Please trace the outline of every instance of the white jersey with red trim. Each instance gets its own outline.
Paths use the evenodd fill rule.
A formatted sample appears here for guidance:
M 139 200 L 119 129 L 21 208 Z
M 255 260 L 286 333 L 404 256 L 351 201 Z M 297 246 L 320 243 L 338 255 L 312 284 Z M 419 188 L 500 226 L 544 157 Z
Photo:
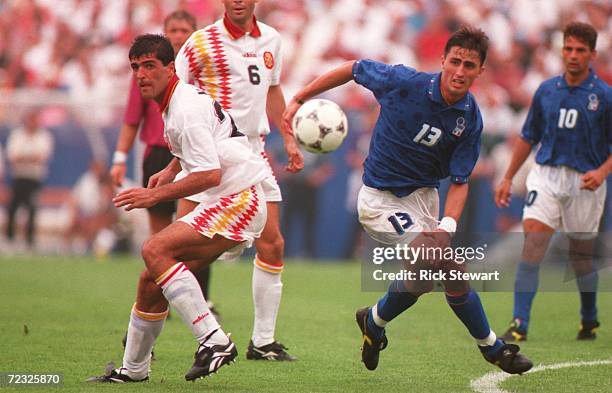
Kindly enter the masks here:
M 273 28 L 256 20 L 252 31 L 247 33 L 241 30 L 225 17 L 203 29 L 199 30 L 192 34 L 178 53 L 175 63 L 177 75 L 183 80 L 204 90 L 231 114 L 241 132 L 248 136 L 267 135 L 270 130 L 266 112 L 266 103 L 269 87 L 280 84 L 281 64 L 281 39 L 279 33 Z
M 270 175 L 270 171 L 263 159 L 252 151 L 246 136 L 239 133 L 230 116 L 213 100 L 203 91 L 176 78 L 170 82 L 164 101 L 161 106 L 164 123 L 164 137 L 173 155 L 180 160 L 182 172 L 177 175 L 177 180 L 195 172 L 221 169 L 221 184 L 188 198 L 200 202 L 209 202 L 244 190 L 259 183 Z

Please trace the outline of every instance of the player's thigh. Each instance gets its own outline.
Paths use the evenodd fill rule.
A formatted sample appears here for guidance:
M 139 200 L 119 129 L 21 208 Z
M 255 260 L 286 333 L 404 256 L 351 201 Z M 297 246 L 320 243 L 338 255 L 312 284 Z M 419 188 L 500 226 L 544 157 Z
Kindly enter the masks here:
M 267 216 L 265 225 L 260 237 L 255 241 L 256 246 L 258 242 L 269 243 L 273 243 L 282 238 L 280 227 L 280 214 L 279 203 L 275 202 L 266 202 L 267 212 Z
M 570 238 L 579 239 L 592 239 L 596 237 L 604 210 L 606 197 L 606 192 L 607 186 L 605 182 L 595 191 L 585 190 L 574 190 L 574 196 L 570 198 L 563 204 L 562 215 L 562 230 L 567 233 Z
M 228 239 L 219 235 L 215 235 L 210 238 L 201 234 L 189 224 L 181 221 L 177 221 L 151 237 L 145 244 L 147 254 L 160 257 L 168 257 L 177 260 L 191 260 L 200 259 L 204 261 L 212 262 L 219 255 L 228 249 L 240 244 L 241 242 Z
M 544 223 L 536 219 L 529 218 L 523 220 L 524 242 L 522 256 L 522 260 L 528 262 L 539 263 L 545 256 L 551 237 L 554 233 L 555 229 Z
M 358 210 L 359 220 L 365 230 L 374 240 L 384 244 L 409 244 L 421 231 L 433 231 L 437 226 L 437 219 L 439 208 L 437 190 L 423 188 L 415 191 L 406 197 L 400 198 L 395 196 L 389 192 L 377 190 L 363 185 L 359 193 L 358 200 Z

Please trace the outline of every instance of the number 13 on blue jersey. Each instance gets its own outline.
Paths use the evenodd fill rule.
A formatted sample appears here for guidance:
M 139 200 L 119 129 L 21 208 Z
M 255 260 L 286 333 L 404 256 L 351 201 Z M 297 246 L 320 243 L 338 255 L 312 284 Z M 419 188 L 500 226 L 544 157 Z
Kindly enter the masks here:
M 433 146 L 437 143 L 439 139 L 442 134 L 442 132 L 439 128 L 433 127 L 426 123 L 424 123 L 420 131 L 413 140 L 414 142 L 422 144 L 429 147 Z

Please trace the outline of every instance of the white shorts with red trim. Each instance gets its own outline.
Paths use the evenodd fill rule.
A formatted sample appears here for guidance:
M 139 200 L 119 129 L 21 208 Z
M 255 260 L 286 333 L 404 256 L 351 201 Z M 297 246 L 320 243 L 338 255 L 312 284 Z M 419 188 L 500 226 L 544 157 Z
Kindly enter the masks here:
M 261 135 L 261 136 L 248 138 L 250 144 L 253 150 L 262 157 L 270 169 L 271 176 L 269 176 L 261 182 L 264 198 L 266 202 L 281 202 L 282 198 L 281 191 L 275 176 L 274 176 L 272 168 L 269 162 L 269 158 L 265 150 L 265 136 Z
M 265 225 L 267 217 L 266 203 L 260 198 L 263 194 L 262 187 L 258 184 L 242 191 L 209 203 L 201 203 L 190 213 L 179 219 L 179 221 L 185 222 L 201 234 L 209 238 L 218 235 L 239 242 L 243 242 L 242 247 L 250 247 L 255 238 L 259 237 Z

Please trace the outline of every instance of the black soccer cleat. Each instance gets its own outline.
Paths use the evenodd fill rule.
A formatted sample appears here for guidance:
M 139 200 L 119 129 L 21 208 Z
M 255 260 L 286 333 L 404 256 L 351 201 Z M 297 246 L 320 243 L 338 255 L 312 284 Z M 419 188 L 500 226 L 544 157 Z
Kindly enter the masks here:
M 483 353 L 483 357 L 490 363 L 494 364 L 502 370 L 510 374 L 522 374 L 532 368 L 533 364 L 527 357 L 518 352 L 520 349 L 518 345 L 505 343 L 502 347 L 492 355 L 487 355 Z
M 361 349 L 362 353 L 362 361 L 368 370 L 374 370 L 377 368 L 379 360 L 379 353 L 387 347 L 388 341 L 384 332 L 382 338 L 376 338 L 368 334 L 367 329 L 367 319 L 371 308 L 367 307 L 356 311 L 356 321 L 361 331 L 363 340 Z
M 104 375 L 97 377 L 91 377 L 86 380 L 86 382 L 107 383 L 132 383 L 145 382 L 149 380 L 148 376 L 142 379 L 138 380 L 133 379 L 127 375 L 127 369 L 122 367 L 117 369 L 114 368 L 114 364 L 112 362 L 107 365 Z
M 252 340 L 250 340 L 247 351 L 246 355 L 246 359 L 251 360 L 261 360 L 284 361 L 293 361 L 297 360 L 297 357 L 291 355 L 287 352 L 288 348 L 281 343 L 277 341 L 275 341 L 269 344 L 259 347 L 254 346 Z
M 206 343 L 200 344 L 194 356 L 195 360 L 190 370 L 186 373 L 185 378 L 188 381 L 193 381 L 199 378 L 203 378 L 213 373 L 215 373 L 223 366 L 229 364 L 234 361 L 238 353 L 235 345 L 229 338 L 229 343 L 225 345 L 218 345 L 208 346 Z
M 586 321 L 582 320 L 580 326 L 579 331 L 576 338 L 578 340 L 592 340 L 596 339 L 596 329 L 600 327 L 600 323 L 597 320 L 593 321 Z
M 509 327 L 507 331 L 499 338 L 506 342 L 512 342 L 527 341 L 527 333 L 526 329 L 522 328 L 522 321 L 518 318 L 514 318 L 511 322 Z

